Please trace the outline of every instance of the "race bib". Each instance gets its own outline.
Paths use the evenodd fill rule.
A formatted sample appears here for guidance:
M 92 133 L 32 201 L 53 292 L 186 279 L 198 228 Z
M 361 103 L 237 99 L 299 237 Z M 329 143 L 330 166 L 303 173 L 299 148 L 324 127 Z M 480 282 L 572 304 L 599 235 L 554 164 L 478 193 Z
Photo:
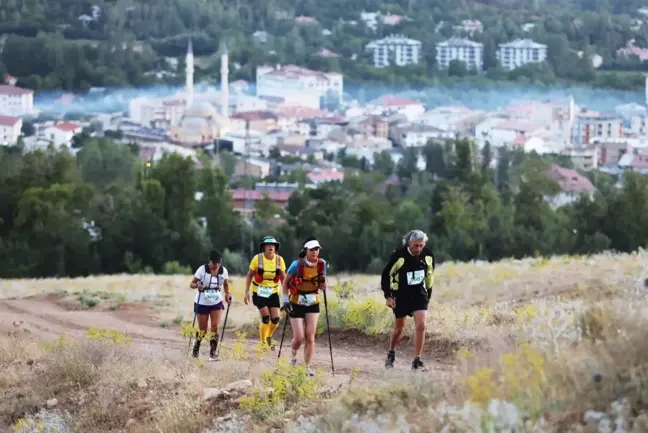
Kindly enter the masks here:
M 211 302 L 217 303 L 221 301 L 222 300 L 221 296 L 220 291 L 211 290 L 209 291 L 205 291 L 204 293 L 205 299 Z
M 315 293 L 310 293 L 306 294 L 300 294 L 298 299 L 298 303 L 299 305 L 308 306 L 315 304 L 317 299 L 317 294 Z
M 272 295 L 273 291 L 273 288 L 265 286 L 259 286 L 257 290 L 257 294 L 259 297 L 268 298 Z
M 410 285 L 417 285 L 422 284 L 425 278 L 425 271 L 423 270 L 416 270 L 418 271 L 413 271 L 407 272 L 407 284 Z

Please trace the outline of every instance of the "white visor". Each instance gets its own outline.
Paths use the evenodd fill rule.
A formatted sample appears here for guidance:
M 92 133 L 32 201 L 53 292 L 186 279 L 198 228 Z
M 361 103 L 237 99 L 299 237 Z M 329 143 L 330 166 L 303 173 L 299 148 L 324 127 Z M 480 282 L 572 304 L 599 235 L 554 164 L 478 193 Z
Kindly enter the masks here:
M 318 248 L 322 248 L 317 240 L 312 240 L 310 241 L 309 241 L 304 244 L 304 248 L 309 249 Z

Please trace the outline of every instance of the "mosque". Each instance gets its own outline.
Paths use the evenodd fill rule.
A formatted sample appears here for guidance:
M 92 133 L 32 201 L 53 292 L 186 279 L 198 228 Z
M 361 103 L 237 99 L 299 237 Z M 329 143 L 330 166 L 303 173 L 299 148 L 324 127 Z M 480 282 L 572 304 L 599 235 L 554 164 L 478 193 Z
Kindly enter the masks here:
M 129 117 L 136 123 L 149 127 L 167 129 L 169 140 L 185 147 L 200 147 L 210 144 L 230 132 L 231 126 L 229 111 L 233 103 L 235 108 L 243 104 L 251 104 L 246 95 L 236 94 L 231 98 L 229 92 L 229 56 L 226 44 L 221 44 L 221 88 L 219 92 L 213 89 L 196 94 L 194 87 L 194 56 L 191 42 L 189 42 L 186 57 L 186 81 L 184 90 L 168 98 L 153 98 L 144 96 L 133 99 L 129 105 Z
M 185 146 L 200 146 L 213 143 L 215 139 L 222 137 L 230 131 L 229 106 L 229 57 L 227 47 L 224 43 L 221 48 L 221 79 L 220 106 L 220 114 L 208 100 L 195 100 L 194 89 L 194 57 L 191 42 L 189 42 L 186 59 L 186 82 L 185 86 L 186 100 L 185 109 L 177 125 L 170 128 L 170 136 L 173 141 Z

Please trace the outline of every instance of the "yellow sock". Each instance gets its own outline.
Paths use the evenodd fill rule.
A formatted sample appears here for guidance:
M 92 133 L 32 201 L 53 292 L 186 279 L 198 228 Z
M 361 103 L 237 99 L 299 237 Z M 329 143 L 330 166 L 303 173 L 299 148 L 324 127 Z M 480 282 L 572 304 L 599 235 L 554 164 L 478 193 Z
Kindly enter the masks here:
M 259 326 L 259 333 L 261 342 L 264 343 L 266 340 L 266 338 L 268 330 L 268 325 L 262 322 L 261 322 Z
M 272 337 L 272 336 L 277 328 L 278 326 L 279 325 L 271 322 L 272 323 L 268 324 L 268 328 L 267 337 Z

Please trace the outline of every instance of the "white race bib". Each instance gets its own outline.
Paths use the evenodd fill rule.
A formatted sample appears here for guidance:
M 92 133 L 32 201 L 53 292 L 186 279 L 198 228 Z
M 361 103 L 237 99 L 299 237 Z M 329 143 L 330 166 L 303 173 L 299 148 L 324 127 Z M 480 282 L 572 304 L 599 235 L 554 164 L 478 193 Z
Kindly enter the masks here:
M 210 290 L 204 292 L 205 299 L 211 302 L 218 303 L 222 300 L 220 291 Z
M 425 278 L 425 271 L 423 270 L 416 270 L 418 271 L 413 271 L 407 272 L 407 284 L 410 285 L 417 285 L 422 284 Z
M 268 298 L 273 294 L 273 288 L 271 287 L 263 286 L 259 286 L 257 290 L 257 294 L 259 297 Z
M 309 293 L 305 294 L 299 294 L 298 301 L 298 305 L 309 306 L 315 304 L 315 303 L 317 299 L 317 294 L 315 293 Z

